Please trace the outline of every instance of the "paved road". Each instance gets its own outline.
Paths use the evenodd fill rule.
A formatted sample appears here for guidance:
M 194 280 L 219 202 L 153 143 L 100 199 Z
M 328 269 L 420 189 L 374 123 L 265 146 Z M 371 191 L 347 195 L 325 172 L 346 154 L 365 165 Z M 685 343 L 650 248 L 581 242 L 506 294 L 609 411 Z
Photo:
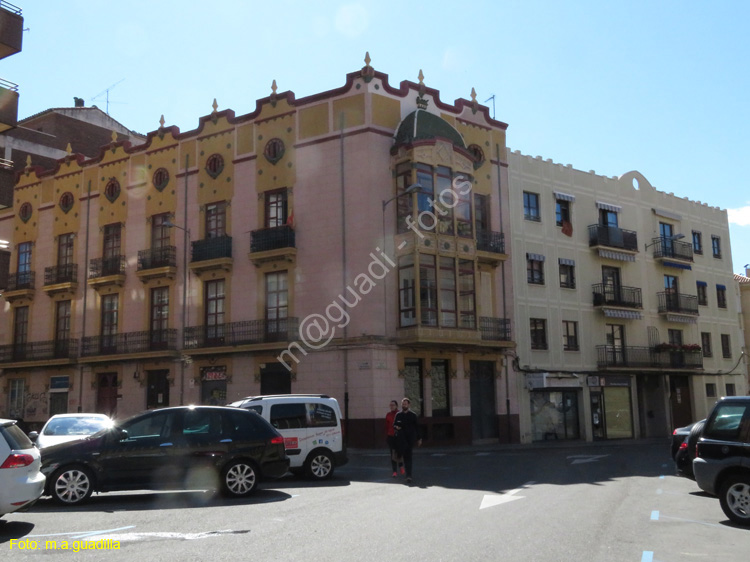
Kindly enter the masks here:
M 420 450 L 415 459 L 415 481 L 411 486 L 390 477 L 389 461 L 384 452 L 355 451 L 350 464 L 340 469 L 332 481 L 320 484 L 289 477 L 265 484 L 253 498 L 237 501 L 217 498 L 206 492 L 105 494 L 93 497 L 87 505 L 66 510 L 45 499 L 27 513 L 8 515 L 0 526 L 0 550 L 3 560 L 247 560 L 269 561 L 314 560 L 353 561 L 360 560 L 455 561 L 491 560 L 526 561 L 635 561 L 746 560 L 750 530 L 730 525 L 715 499 L 700 493 L 693 482 L 672 475 L 667 440 L 656 442 L 569 446 L 439 450 Z M 120 549 L 78 553 L 71 549 L 82 540 L 101 540 L 100 546 L 119 544 Z M 14 540 L 36 541 L 37 550 L 20 550 Z M 68 540 L 69 551 L 62 550 L 62 541 Z M 54 551 L 47 540 L 58 541 Z

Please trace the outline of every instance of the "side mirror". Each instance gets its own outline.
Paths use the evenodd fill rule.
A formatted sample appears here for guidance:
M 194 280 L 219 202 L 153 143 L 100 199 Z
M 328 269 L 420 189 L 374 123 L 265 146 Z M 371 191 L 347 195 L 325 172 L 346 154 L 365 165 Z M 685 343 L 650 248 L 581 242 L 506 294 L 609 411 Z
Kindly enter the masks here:
M 29 439 L 34 443 L 36 443 L 37 440 L 39 435 L 37 431 L 30 431 L 28 435 Z
M 128 432 L 124 429 L 115 427 L 113 430 L 115 435 L 116 440 L 121 442 L 128 439 Z

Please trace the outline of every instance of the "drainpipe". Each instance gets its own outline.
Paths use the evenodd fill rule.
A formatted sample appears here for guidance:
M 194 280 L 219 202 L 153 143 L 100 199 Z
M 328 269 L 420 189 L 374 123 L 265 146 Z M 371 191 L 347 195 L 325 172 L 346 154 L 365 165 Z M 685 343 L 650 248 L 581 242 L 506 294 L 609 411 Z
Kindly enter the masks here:
M 504 360 L 506 403 L 506 417 L 507 437 L 509 444 L 511 441 L 511 433 L 512 429 L 511 418 L 509 390 L 510 392 L 509 378 L 508 357 L 504 355 Z M 504 243 L 508 244 L 504 237 L 503 220 L 502 189 L 501 175 L 502 169 L 500 162 L 500 151 L 499 144 L 496 144 L 497 174 L 498 194 L 498 204 L 500 212 L 500 231 L 503 236 Z M 508 328 L 510 331 L 510 324 L 507 314 L 506 279 L 505 259 L 501 263 L 502 306 L 504 319 L 508 320 Z
M 90 230 L 90 213 L 91 191 L 91 179 L 88 183 L 85 239 L 84 272 L 84 283 L 83 298 L 82 331 L 80 346 L 79 357 L 82 355 L 84 340 L 86 336 L 87 302 L 88 290 L 88 285 L 87 281 L 88 277 L 89 246 Z M 84 364 L 79 365 L 79 389 L 78 406 L 77 410 L 79 413 L 83 411 L 82 407 L 83 389 L 83 376 Z
M 346 203 L 345 180 L 344 157 L 344 135 L 345 115 L 342 111 L 340 115 L 340 173 L 341 203 L 342 237 L 342 294 L 344 294 L 346 289 L 347 275 L 347 263 L 346 240 L 347 235 L 346 226 Z M 344 408 L 345 424 L 344 445 L 348 447 L 350 429 L 349 418 L 349 404 L 348 381 L 349 376 L 348 369 L 348 348 L 345 344 L 344 351 Z M 344 326 L 343 331 L 344 343 L 348 341 L 348 333 L 347 326 Z

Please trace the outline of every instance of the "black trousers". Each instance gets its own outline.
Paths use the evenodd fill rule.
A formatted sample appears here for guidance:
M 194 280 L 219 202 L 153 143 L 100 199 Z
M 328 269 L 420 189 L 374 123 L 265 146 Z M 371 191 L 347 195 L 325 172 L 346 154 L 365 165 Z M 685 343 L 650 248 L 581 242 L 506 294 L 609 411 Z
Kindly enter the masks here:
M 402 454 L 404 462 L 405 470 L 407 478 L 411 478 L 412 474 L 412 447 L 408 446 L 403 449 Z
M 391 461 L 392 469 L 393 472 L 397 472 L 398 467 L 398 463 L 393 458 L 399 454 L 396 451 L 396 436 L 387 436 L 387 442 L 389 449 Z

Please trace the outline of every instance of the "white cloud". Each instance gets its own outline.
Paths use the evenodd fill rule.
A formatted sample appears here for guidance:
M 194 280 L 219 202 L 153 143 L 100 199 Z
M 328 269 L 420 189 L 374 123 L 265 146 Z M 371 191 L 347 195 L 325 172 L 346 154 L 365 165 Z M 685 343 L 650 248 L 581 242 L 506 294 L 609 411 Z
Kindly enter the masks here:
M 335 27 L 340 33 L 350 38 L 355 38 L 363 34 L 367 28 L 369 23 L 369 16 L 365 8 L 360 4 L 347 4 L 340 7 L 337 12 L 335 18 Z
M 746 206 L 734 209 L 727 209 L 728 217 L 728 222 L 735 225 L 742 226 L 750 226 L 750 205 L 746 205 Z

